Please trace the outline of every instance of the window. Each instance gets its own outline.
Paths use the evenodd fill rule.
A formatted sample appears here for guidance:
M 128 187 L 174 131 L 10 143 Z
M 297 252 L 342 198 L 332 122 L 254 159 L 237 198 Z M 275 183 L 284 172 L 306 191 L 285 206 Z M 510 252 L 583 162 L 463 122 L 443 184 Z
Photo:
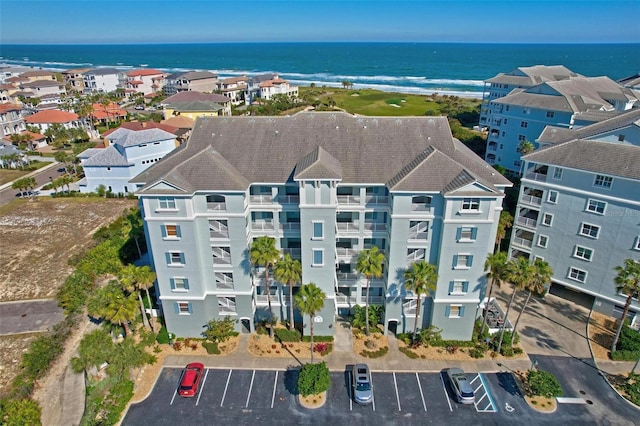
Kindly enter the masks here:
M 568 278 L 583 283 L 586 281 L 587 272 L 573 267 L 569 268 L 569 273 Z
M 599 214 L 604 214 L 606 207 L 607 203 L 605 202 L 600 201 L 592 199 L 588 200 L 586 211 Z
M 603 175 L 596 175 L 594 182 L 594 186 L 605 188 L 611 188 L 613 179 L 612 177 Z
M 176 225 L 164 225 L 163 228 L 163 238 L 168 239 L 176 239 L 180 238 L 180 227 Z
M 526 136 L 524 135 L 520 135 L 522 134 L 518 135 L 518 141 L 520 141 L 521 142 L 526 140 Z
M 546 248 L 548 243 L 548 236 L 542 235 L 538 235 L 538 240 L 537 244 L 539 247 Z
M 162 209 L 176 209 L 176 207 L 175 198 L 171 197 L 159 197 L 159 208 Z
M 600 227 L 598 226 L 585 223 L 581 223 L 580 235 L 586 236 L 592 238 L 598 238 Z
M 640 250 L 640 237 L 639 235 L 636 239 L 635 244 L 633 248 L 635 249 L 633 250 Z
M 167 253 L 168 261 L 168 265 L 171 266 L 175 266 L 184 265 L 184 254 L 180 252 L 169 252 L 170 253 Z
M 192 312 L 192 308 L 190 303 L 188 302 L 177 302 L 176 305 L 176 313 L 180 315 L 190 315 Z
M 460 318 L 464 316 L 464 306 L 460 305 L 450 305 L 446 308 L 445 312 L 445 316 L 449 318 Z
M 618 134 L 618 140 L 619 142 L 623 142 L 625 140 L 625 136 L 624 134 L 620 134 L 619 136 Z
M 313 234 L 312 239 L 317 240 L 323 239 L 324 238 L 323 229 L 323 222 L 312 222 L 313 226 Z
M 528 126 L 528 122 L 524 121 L 521 122 L 521 127 L 523 128 L 527 128 Z
M 548 193 L 547 198 L 547 202 L 555 204 L 556 202 L 557 204 L 558 192 L 556 191 L 550 190 Z
M 531 113 L 531 109 L 527 107 L 524 107 L 523 110 L 523 114 L 525 115 L 529 115 Z
M 546 113 L 546 117 L 549 118 L 554 118 L 554 111 L 547 111 Z
M 324 250 L 322 249 L 313 249 L 312 252 L 313 257 L 311 266 L 323 266 L 324 264 L 324 258 L 323 260 Z
M 592 249 L 576 245 L 575 247 L 573 256 L 580 259 L 588 261 L 592 260 L 593 251 Z
M 457 241 L 460 242 L 471 242 L 476 240 L 477 230 L 477 228 L 473 227 L 460 227 L 459 229 L 458 227 L 458 232 Z
M 449 289 L 449 294 L 452 295 L 463 295 L 467 293 L 468 292 L 469 282 L 460 280 L 457 280 L 450 282 Z
M 175 277 L 170 279 L 171 290 L 175 292 L 184 292 L 189 290 L 189 288 L 188 279 L 179 277 Z
M 553 216 L 553 215 L 548 213 L 544 213 L 543 215 L 542 224 L 546 226 L 552 226 Z
M 473 256 L 472 255 L 464 254 L 459 254 L 454 256 L 454 269 L 469 269 L 472 265 Z
M 480 198 L 464 198 L 463 201 L 462 206 L 462 210 L 469 211 L 479 211 L 480 202 Z
M 554 170 L 553 178 L 557 180 L 561 180 L 562 178 L 563 173 L 563 169 L 561 168 L 556 167 Z

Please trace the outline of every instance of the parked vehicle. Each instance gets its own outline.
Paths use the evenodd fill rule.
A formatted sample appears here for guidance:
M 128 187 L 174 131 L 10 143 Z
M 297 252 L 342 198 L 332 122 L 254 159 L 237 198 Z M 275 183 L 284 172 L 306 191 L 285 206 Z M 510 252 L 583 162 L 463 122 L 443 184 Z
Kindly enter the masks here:
M 371 382 L 371 376 L 369 368 L 366 364 L 357 364 L 353 366 L 352 373 L 353 395 L 355 403 L 366 404 L 371 403 L 373 399 L 373 392 Z
M 458 368 L 447 368 L 444 372 L 448 380 L 455 395 L 457 402 L 464 404 L 475 404 L 475 395 L 470 383 L 464 371 Z
M 183 371 L 178 392 L 180 396 L 187 397 L 192 397 L 197 395 L 199 387 L 202 377 L 204 369 L 204 365 L 201 363 L 189 363 Z
M 145 109 L 144 105 L 136 105 L 135 108 L 135 110 L 143 110 Z

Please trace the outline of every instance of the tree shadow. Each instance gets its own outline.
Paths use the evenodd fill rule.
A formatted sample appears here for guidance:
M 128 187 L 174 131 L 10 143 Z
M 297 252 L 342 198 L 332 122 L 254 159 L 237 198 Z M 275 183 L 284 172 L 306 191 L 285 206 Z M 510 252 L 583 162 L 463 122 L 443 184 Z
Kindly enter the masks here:
M 300 367 L 296 366 L 289 366 L 284 374 L 284 381 L 285 389 L 292 395 L 299 395 L 298 384 L 298 380 L 300 371 Z
M 512 373 L 506 372 L 497 373 L 497 378 L 501 387 L 508 393 L 513 396 L 523 397 L 519 387 L 518 386 L 515 378 Z
M 547 349 L 561 350 L 561 346 L 550 335 L 543 331 L 537 328 L 529 326 L 527 326 L 517 331 L 518 333 L 522 335 L 530 338 L 535 339 L 536 345 L 542 348 Z

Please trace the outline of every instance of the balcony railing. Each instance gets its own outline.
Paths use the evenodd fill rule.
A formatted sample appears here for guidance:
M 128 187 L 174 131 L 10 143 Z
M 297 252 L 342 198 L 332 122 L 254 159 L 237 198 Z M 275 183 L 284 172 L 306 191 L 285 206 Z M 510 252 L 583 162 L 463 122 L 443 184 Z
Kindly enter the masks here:
M 387 196 L 366 196 L 365 199 L 365 204 L 368 205 L 385 205 L 389 203 L 389 197 Z
M 287 222 L 285 223 L 280 223 L 279 227 L 281 231 L 286 232 L 296 232 L 300 231 L 300 223 L 298 222 Z
M 529 227 L 534 228 L 537 226 L 537 219 L 530 218 L 524 217 L 519 216 L 517 219 L 517 224 Z
M 407 315 L 411 315 L 415 316 L 417 309 L 417 301 L 416 299 L 412 299 L 407 302 L 403 303 L 403 312 Z
M 297 195 L 281 195 L 277 197 L 277 199 L 278 203 L 283 204 L 299 204 L 301 198 Z
M 425 256 L 425 249 L 420 249 L 413 252 L 406 257 L 408 263 L 412 263 L 415 262 L 419 260 L 423 260 Z
M 268 303 L 268 296 L 265 294 L 259 294 L 261 295 L 256 294 L 255 296 L 255 300 L 256 304 L 263 305 L 267 305 Z M 280 305 L 280 301 L 277 295 L 271 295 L 270 300 L 271 298 L 271 304 L 274 305 Z
M 262 231 L 266 232 L 273 231 L 275 230 L 275 226 L 273 222 L 259 221 L 255 221 L 257 222 L 251 222 L 251 230 L 254 231 Z
M 220 312 L 231 313 L 236 313 L 236 303 L 228 299 L 224 298 L 218 298 L 218 304 L 219 310 Z
M 531 172 L 526 174 L 526 178 L 528 179 L 537 181 L 542 182 L 546 182 L 547 176 L 547 174 L 538 173 L 534 172 Z
M 274 204 L 274 196 L 270 194 L 262 194 L 260 195 L 250 195 L 249 200 L 250 204 L 256 204 L 263 205 Z
M 229 237 L 228 228 L 227 226 L 220 222 L 215 221 L 211 221 L 209 224 L 210 232 L 210 238 L 227 238 Z
M 301 259 L 301 249 L 299 248 L 283 248 L 282 250 L 283 254 L 288 254 L 294 259 Z
M 337 197 L 339 206 L 340 205 L 344 204 L 349 205 L 359 205 L 360 203 L 360 197 L 358 196 L 346 195 L 338 195 Z
M 372 304 L 376 304 L 378 305 L 383 304 L 384 300 L 384 297 L 382 296 L 369 296 L 369 303 Z M 363 297 L 363 300 L 367 298 L 365 297 Z
M 537 205 L 541 205 L 542 199 L 539 197 L 523 194 L 521 200 L 523 202 L 530 204 Z
M 385 223 L 365 223 L 364 225 L 364 229 L 365 231 L 376 232 L 383 232 L 387 231 L 387 224 Z
M 352 305 L 356 304 L 357 300 L 357 296 L 353 295 L 336 294 L 335 299 L 337 304 L 348 305 Z
M 524 238 L 518 237 L 514 237 L 513 240 L 514 244 L 524 247 L 529 248 L 533 247 L 532 246 L 532 240 L 529 240 Z
M 230 252 L 228 252 L 219 248 L 218 248 L 213 247 L 212 250 L 213 256 L 213 260 L 214 264 L 227 265 L 231 264 L 231 259 Z
M 336 226 L 338 231 L 338 232 L 349 233 L 358 233 L 360 229 L 359 227 L 359 223 L 357 222 L 337 222 Z
M 427 212 L 431 212 L 432 206 L 429 204 L 416 203 L 412 203 L 411 206 L 411 211 Z
M 218 273 L 215 273 L 216 287 L 219 289 L 233 289 L 234 287 L 234 283 L 233 279 L 226 275 Z
M 226 209 L 226 203 L 224 202 L 207 202 L 207 210 L 214 211 L 225 211 Z
M 354 282 L 359 280 L 360 276 L 359 274 L 353 273 L 337 273 L 336 276 L 339 282 Z
M 356 249 L 348 248 L 336 248 L 336 251 L 338 259 L 347 260 L 352 260 L 357 256 L 358 252 Z

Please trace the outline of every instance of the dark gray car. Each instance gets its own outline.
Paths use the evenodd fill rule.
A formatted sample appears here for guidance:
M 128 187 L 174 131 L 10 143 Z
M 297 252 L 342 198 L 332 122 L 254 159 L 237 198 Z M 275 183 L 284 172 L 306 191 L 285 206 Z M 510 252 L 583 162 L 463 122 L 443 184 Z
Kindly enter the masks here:
M 464 371 L 458 368 L 449 368 L 444 371 L 446 377 L 447 377 L 453 391 L 458 402 L 464 404 L 475 404 L 475 395 L 470 383 Z
M 367 404 L 372 402 L 373 398 L 373 393 L 371 383 L 371 377 L 369 367 L 365 364 L 357 364 L 353 366 L 352 374 L 353 392 L 354 401 L 361 404 Z

